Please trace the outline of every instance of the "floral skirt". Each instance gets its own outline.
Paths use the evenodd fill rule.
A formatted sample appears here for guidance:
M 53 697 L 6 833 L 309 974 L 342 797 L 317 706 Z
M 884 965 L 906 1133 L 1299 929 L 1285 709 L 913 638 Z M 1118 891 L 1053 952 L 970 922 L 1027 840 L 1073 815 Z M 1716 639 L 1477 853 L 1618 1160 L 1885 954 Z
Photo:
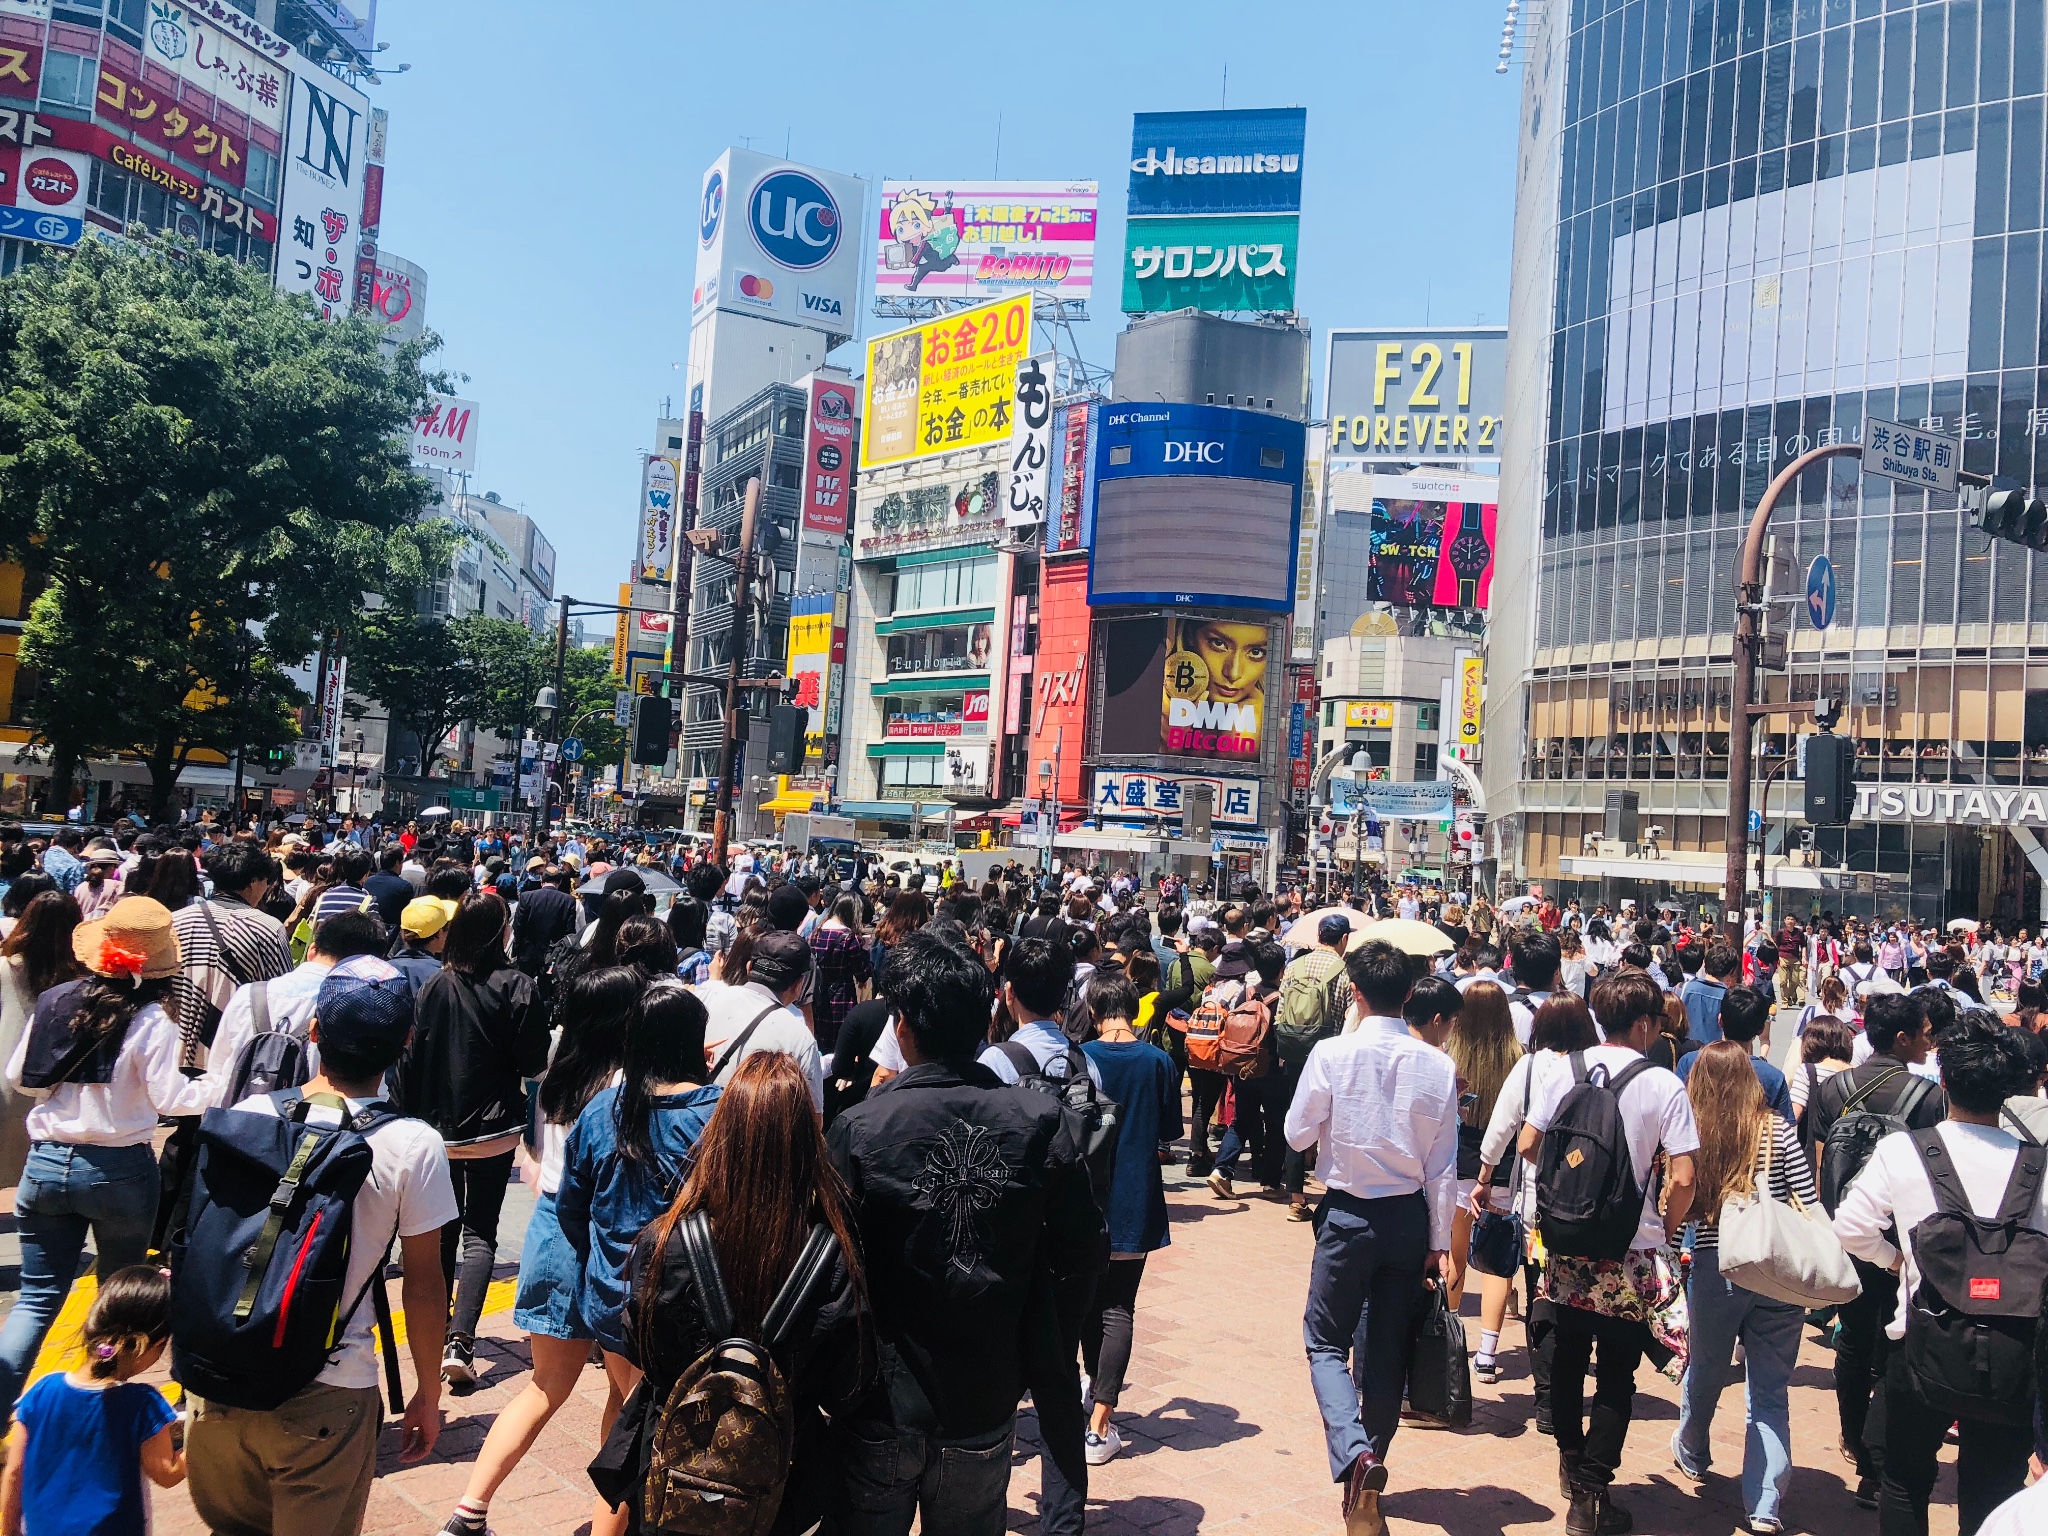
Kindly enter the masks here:
M 1689 1354 L 1689 1323 L 1684 1285 L 1684 1265 L 1676 1248 L 1650 1250 L 1632 1249 L 1622 1261 L 1555 1255 L 1546 1256 L 1538 1295 L 1555 1303 L 1602 1315 L 1643 1322 L 1650 1336 L 1649 1353 L 1660 1372 L 1675 1381 L 1683 1374 Z

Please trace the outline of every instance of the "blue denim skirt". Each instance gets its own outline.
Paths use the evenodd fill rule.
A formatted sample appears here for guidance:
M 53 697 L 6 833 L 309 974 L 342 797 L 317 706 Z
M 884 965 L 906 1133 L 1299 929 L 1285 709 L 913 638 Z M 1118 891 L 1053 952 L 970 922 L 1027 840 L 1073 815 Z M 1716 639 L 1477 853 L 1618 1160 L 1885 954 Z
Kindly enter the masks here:
M 577 1298 L 581 1283 L 581 1264 L 559 1225 L 555 1195 L 545 1194 L 538 1198 L 527 1232 L 520 1265 L 513 1315 L 515 1325 L 525 1333 L 567 1340 L 590 1340 L 593 1335 L 581 1316 Z

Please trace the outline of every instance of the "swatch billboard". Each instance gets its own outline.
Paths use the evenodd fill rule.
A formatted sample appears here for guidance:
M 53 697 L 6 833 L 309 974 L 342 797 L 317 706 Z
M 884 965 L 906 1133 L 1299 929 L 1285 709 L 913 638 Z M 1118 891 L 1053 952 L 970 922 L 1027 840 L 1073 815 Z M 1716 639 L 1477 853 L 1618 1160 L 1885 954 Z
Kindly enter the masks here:
M 1374 476 L 1367 600 L 1402 608 L 1484 611 L 1489 605 L 1496 537 L 1498 482 L 1419 476 Z
M 1090 604 L 1190 604 L 1282 611 L 1293 606 L 1306 429 L 1303 424 L 1263 413 L 1203 404 L 1114 404 L 1103 409 L 1095 449 L 1095 515 L 1090 561 Z

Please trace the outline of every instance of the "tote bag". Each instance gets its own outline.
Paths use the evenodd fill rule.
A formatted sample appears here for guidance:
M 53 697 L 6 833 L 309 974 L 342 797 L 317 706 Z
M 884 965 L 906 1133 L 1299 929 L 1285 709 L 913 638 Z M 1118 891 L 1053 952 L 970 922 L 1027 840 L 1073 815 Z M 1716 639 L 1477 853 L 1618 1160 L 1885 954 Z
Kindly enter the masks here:
M 1760 1133 L 1759 1166 L 1754 1194 L 1732 1197 L 1723 1203 L 1719 1224 L 1719 1258 L 1721 1275 L 1733 1284 L 1773 1300 L 1808 1308 L 1843 1304 L 1860 1296 L 1861 1286 L 1853 1265 L 1823 1211 L 1796 1198 L 1784 1203 L 1771 1197 L 1769 1175 L 1776 1144 L 1769 1115 Z

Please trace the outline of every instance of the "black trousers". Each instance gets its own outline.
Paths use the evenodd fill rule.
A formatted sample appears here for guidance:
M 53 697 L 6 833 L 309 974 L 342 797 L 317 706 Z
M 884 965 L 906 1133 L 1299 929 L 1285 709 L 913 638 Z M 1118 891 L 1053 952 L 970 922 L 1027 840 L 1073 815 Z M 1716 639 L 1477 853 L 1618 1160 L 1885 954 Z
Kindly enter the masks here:
M 441 1237 L 443 1271 L 450 1289 L 451 1335 L 473 1340 L 480 1319 L 495 1263 L 498 1226 L 515 1152 L 479 1159 L 450 1159 L 449 1168 L 459 1211 L 458 1219 L 443 1227 Z
M 1221 1074 L 1190 1067 L 1187 1074 L 1191 1089 L 1192 1121 L 1189 1128 L 1190 1148 L 1190 1173 L 1205 1173 L 1213 1164 L 1213 1152 L 1209 1136 L 1210 1126 L 1222 1097 L 1226 1080 Z
M 1084 1451 L 1087 1417 L 1082 1413 L 1077 1355 L 1085 1319 L 1091 1309 L 1098 1277 L 1090 1275 L 1055 1281 L 1042 1273 L 1034 1281 L 1028 1310 L 1025 1370 L 1042 1441 L 1039 1528 L 1046 1536 L 1079 1536 L 1084 1530 L 1088 1472 Z
M 1891 1351 L 1885 1376 L 1882 1475 L 1879 1508 L 1878 1536 L 1927 1536 L 1929 1501 L 1938 1470 L 1938 1455 L 1955 1414 L 1930 1405 L 1920 1394 L 1900 1351 Z M 1972 1536 L 1995 1509 L 2025 1486 L 2033 1438 L 2031 1426 L 1997 1424 L 1965 1417 L 1959 1421 L 1957 1488 L 1959 1536 Z
M 1569 1306 L 1554 1306 L 1554 1344 L 1550 1400 L 1556 1443 L 1561 1454 L 1581 1456 L 1580 1483 L 1589 1486 L 1607 1486 L 1619 1466 L 1632 1413 L 1636 1371 L 1648 1334 L 1642 1322 L 1605 1316 Z M 1584 1399 L 1584 1376 L 1598 1343 L 1598 1370 L 1595 1396 L 1588 1416 Z
M 1307 1163 L 1305 1154 L 1290 1147 L 1285 1140 L 1284 1121 L 1306 1064 L 1305 1060 L 1293 1063 L 1277 1063 L 1273 1071 L 1248 1087 L 1257 1093 L 1261 1101 L 1266 1137 L 1261 1156 L 1255 1162 L 1260 1183 L 1267 1186 L 1283 1184 L 1291 1195 L 1300 1195 L 1304 1192 Z
M 1858 1259 L 1853 1261 L 1863 1288 L 1860 1295 L 1838 1309 L 1834 1372 L 1842 1445 L 1855 1459 L 1859 1477 L 1876 1476 L 1881 1470 L 1884 1433 L 1882 1402 L 1891 1342 L 1884 1330 L 1897 1309 L 1899 1276 Z
M 1542 1266 L 1524 1263 L 1523 1270 L 1526 1304 L 1525 1327 L 1533 1389 L 1534 1417 L 1540 1431 L 1550 1434 L 1552 1409 L 1550 1388 L 1555 1345 L 1556 1308 L 1554 1303 L 1537 1295 Z
M 1133 1349 L 1135 1299 L 1145 1270 L 1145 1254 L 1133 1258 L 1113 1259 L 1096 1284 L 1081 1340 L 1083 1363 L 1090 1376 L 1093 1398 L 1114 1408 L 1121 1397 Z

